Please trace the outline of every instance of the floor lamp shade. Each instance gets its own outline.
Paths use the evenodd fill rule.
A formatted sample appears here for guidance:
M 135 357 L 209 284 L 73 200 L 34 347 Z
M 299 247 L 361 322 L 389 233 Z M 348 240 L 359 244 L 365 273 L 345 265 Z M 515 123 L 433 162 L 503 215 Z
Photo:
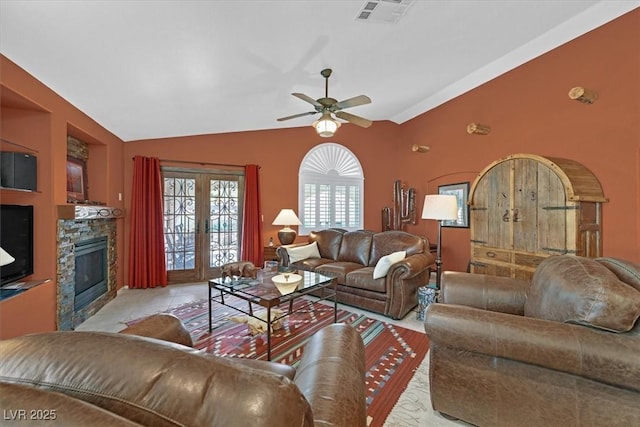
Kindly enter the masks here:
M 282 225 L 285 227 L 278 232 L 278 239 L 282 245 L 287 245 L 293 243 L 297 235 L 296 231 L 290 228 L 291 225 L 302 225 L 301 221 L 300 221 L 295 213 L 292 209 L 282 209 L 273 222 L 272 225 Z
M 454 195 L 441 195 L 426 195 L 422 212 L 422 219 L 438 220 L 437 250 L 436 253 L 436 288 L 440 289 L 442 267 L 441 254 L 441 235 L 442 221 L 457 219 L 458 213 L 457 197 Z
M 443 220 L 452 220 L 457 219 L 458 215 L 457 197 L 454 195 L 441 195 L 426 195 L 425 198 L 422 213 L 422 219 L 429 219 L 442 221 Z

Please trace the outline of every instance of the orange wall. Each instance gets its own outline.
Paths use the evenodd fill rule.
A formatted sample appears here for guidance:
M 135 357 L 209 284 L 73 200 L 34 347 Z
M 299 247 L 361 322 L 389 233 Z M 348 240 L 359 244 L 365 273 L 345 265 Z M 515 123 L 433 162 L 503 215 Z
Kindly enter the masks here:
M 133 163 L 131 159 L 135 155 L 152 156 L 163 159 L 244 165 L 249 164 L 260 164 L 261 193 L 263 217 L 263 241 L 266 245 L 271 236 L 277 243 L 277 231 L 283 227 L 270 225 L 281 208 L 292 208 L 297 211 L 298 201 L 298 169 L 303 158 L 312 147 L 321 143 L 333 142 L 346 146 L 358 157 L 364 170 L 365 182 L 365 228 L 381 230 L 381 209 L 391 205 L 393 184 L 397 172 L 396 149 L 399 126 L 390 122 L 377 122 L 373 131 L 347 124 L 342 126 L 333 138 L 324 139 L 318 136 L 310 126 L 277 130 L 244 132 L 129 142 L 124 146 L 125 160 L 124 168 L 127 210 L 130 204 Z M 178 164 L 171 162 L 162 165 L 172 166 L 195 167 L 189 164 Z M 298 235 L 298 241 L 306 240 Z
M 640 261 L 640 9 L 636 9 L 608 24 L 580 37 L 402 125 L 403 138 L 398 143 L 403 167 L 401 178 L 419 186 L 420 191 L 437 192 L 437 185 L 473 180 L 480 171 L 492 162 L 509 154 L 528 153 L 573 159 L 588 167 L 599 179 L 609 202 L 603 205 L 603 255 Z M 469 229 L 443 228 L 443 268 L 465 270 L 469 259 Z M 569 90 L 577 85 L 595 90 L 599 96 L 593 105 L 582 104 L 567 97 Z M 466 125 L 473 122 L 489 125 L 492 129 L 490 134 L 485 136 L 466 134 Z M 411 153 L 410 148 L 414 142 L 432 147 L 428 154 Z M 428 235 L 435 241 L 436 225 L 430 224 Z M 422 231 L 425 226 L 419 225 L 413 230 Z
M 640 9 L 636 10 L 614 21 L 558 48 L 399 126 L 386 122 L 377 122 L 367 131 L 351 125 L 343 126 L 330 140 L 344 145 L 354 152 L 363 164 L 365 175 L 365 227 L 376 231 L 381 228 L 380 209 L 391 205 L 393 181 L 397 178 L 416 189 L 419 218 L 424 195 L 437 192 L 438 185 L 473 181 L 481 170 L 493 161 L 510 154 L 527 153 L 569 158 L 580 162 L 592 170 L 601 181 L 605 194 L 611 200 L 603 207 L 603 241 L 604 255 L 640 261 L 640 97 Z M 256 163 L 261 165 L 262 198 L 264 218 L 264 242 L 275 236 L 278 228 L 269 224 L 281 207 L 297 207 L 297 173 L 300 162 L 307 151 L 315 145 L 326 141 L 316 136 L 309 126 L 294 129 L 248 132 L 131 142 L 125 145 L 125 188 L 129 191 L 132 172 L 131 157 L 136 154 L 171 159 L 241 164 Z M 469 229 L 443 228 L 443 260 L 445 269 L 465 271 L 469 260 Z M 594 105 L 585 105 L 569 99 L 567 94 L 571 88 L 579 85 L 596 90 L 600 97 Z M 407 231 L 428 236 L 431 242 L 436 242 L 437 224 L 432 221 L 420 220 Z M 473 121 L 493 127 L 489 136 L 467 135 L 466 125 Z M 412 144 L 427 145 L 432 149 L 425 155 L 411 151 Z
M 330 141 L 345 145 L 357 155 L 363 165 L 365 177 L 365 228 L 381 229 L 380 209 L 391 204 L 393 181 L 399 179 L 417 189 L 418 217 L 424 195 L 437 192 L 437 185 L 470 181 L 488 164 L 509 154 L 528 153 L 571 158 L 590 168 L 599 179 L 609 200 L 603 208 L 604 255 L 640 260 L 640 47 L 640 8 L 560 47 L 401 125 L 378 121 L 368 130 L 345 124 Z M 297 176 L 299 163 L 312 146 L 328 141 L 316 136 L 309 126 L 287 129 L 171 138 L 124 143 L 4 57 L 0 57 L 0 84 L 38 105 L 41 123 L 49 137 L 39 156 L 42 193 L 26 196 L 24 203 L 33 203 L 44 215 L 38 217 L 36 269 L 39 275 L 53 278 L 54 282 L 0 304 L 0 337 L 55 328 L 55 206 L 65 202 L 65 184 L 66 134 L 71 129 L 76 136 L 97 145 L 105 160 L 104 174 L 94 179 L 100 198 L 112 206 L 129 208 L 133 156 L 137 154 L 174 160 L 240 164 L 255 163 L 260 164 L 264 221 L 264 242 L 276 235 L 279 227 L 270 224 L 280 208 L 297 206 Z M 445 269 L 465 270 L 469 259 L 469 231 L 465 229 L 443 228 L 443 257 Z M 600 97 L 594 105 L 584 105 L 567 98 L 568 90 L 579 85 L 594 89 Z M 120 221 L 119 258 L 118 285 L 125 283 L 127 227 L 126 221 Z M 408 231 L 428 236 L 435 243 L 436 227 L 435 222 L 419 220 L 417 225 L 408 227 Z M 472 121 L 492 126 L 492 132 L 486 136 L 467 135 L 465 126 Z M 432 149 L 425 154 L 411 152 L 412 144 L 428 145 Z M 3 117 L 3 135 L 14 125 Z M 118 202 L 118 192 L 124 193 L 124 202 Z M 37 312 L 37 318 L 23 315 Z M 51 162 L 44 166 L 47 155 Z
M 8 59 L 0 54 L 0 97 L 2 101 L 1 119 L 1 137 L 37 150 L 38 166 L 38 193 L 26 193 L 0 189 L 0 199 L 3 203 L 26 204 L 34 205 L 34 273 L 30 278 L 34 280 L 49 278 L 50 282 L 30 290 L 13 298 L 0 302 L 0 339 L 32 332 L 56 330 L 56 281 L 57 267 L 56 244 L 56 205 L 66 204 L 66 143 L 68 133 L 89 142 L 97 153 L 92 161 L 96 163 L 89 174 L 91 188 L 89 194 L 92 200 L 100 200 L 111 206 L 123 207 L 123 202 L 118 202 L 117 193 L 123 193 L 122 158 L 123 141 L 112 134 Z M 123 253 L 124 232 L 120 234 L 118 245 L 119 254 Z M 4 143 L 1 148 L 7 151 L 20 151 L 20 149 Z M 118 284 L 122 287 L 123 273 L 118 271 Z M 120 265 L 125 264 L 120 256 Z M 118 225 L 123 230 L 123 224 Z

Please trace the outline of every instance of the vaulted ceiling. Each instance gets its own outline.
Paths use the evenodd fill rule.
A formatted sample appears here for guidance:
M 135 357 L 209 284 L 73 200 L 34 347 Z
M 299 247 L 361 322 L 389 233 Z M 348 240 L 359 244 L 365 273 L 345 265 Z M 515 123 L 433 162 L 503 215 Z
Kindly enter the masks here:
M 278 123 L 276 118 L 314 109 L 290 93 L 299 91 L 315 99 L 324 96 L 323 68 L 334 69 L 329 82 L 329 95 L 340 100 L 362 94 L 369 95 L 373 103 L 348 109 L 352 113 L 374 120 L 404 122 L 639 6 L 637 0 L 441 0 L 314 0 L 148 1 L 4 0 L 0 2 L 0 52 L 125 141 L 176 136 L 269 129 L 310 125 L 315 117 L 309 116 Z M 365 11 L 372 10 L 367 19 L 359 19 Z

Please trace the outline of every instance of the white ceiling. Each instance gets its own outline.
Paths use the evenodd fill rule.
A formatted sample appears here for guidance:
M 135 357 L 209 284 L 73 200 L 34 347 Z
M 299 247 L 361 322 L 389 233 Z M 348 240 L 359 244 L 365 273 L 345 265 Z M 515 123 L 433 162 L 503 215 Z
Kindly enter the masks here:
M 310 125 L 316 117 L 309 116 L 278 123 L 276 118 L 314 109 L 289 93 L 302 92 L 316 99 L 324 95 L 323 68 L 333 68 L 328 95 L 339 100 L 366 93 L 374 102 L 347 111 L 374 120 L 390 120 L 400 124 L 640 5 L 638 0 L 414 0 L 398 23 L 364 22 L 355 19 L 367 1 L 328 0 L 178 1 L 112 1 L 0 0 L 0 52 L 125 141 L 176 136 L 256 130 Z M 384 3 L 408 0 L 371 0 Z

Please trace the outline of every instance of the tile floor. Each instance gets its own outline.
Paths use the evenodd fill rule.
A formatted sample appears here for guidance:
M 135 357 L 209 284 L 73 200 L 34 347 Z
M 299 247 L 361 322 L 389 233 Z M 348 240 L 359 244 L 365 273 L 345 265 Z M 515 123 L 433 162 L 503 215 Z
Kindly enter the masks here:
M 145 289 L 130 289 L 126 287 L 119 290 L 116 298 L 108 303 L 99 311 L 76 328 L 76 330 L 114 332 L 118 332 L 124 328 L 126 322 L 187 303 L 208 298 L 208 292 L 206 283 L 192 283 Z M 403 319 L 398 321 L 353 307 L 338 305 L 353 312 L 362 313 L 372 318 L 399 325 L 408 329 L 424 332 L 423 322 L 416 320 L 416 312 L 411 312 Z

